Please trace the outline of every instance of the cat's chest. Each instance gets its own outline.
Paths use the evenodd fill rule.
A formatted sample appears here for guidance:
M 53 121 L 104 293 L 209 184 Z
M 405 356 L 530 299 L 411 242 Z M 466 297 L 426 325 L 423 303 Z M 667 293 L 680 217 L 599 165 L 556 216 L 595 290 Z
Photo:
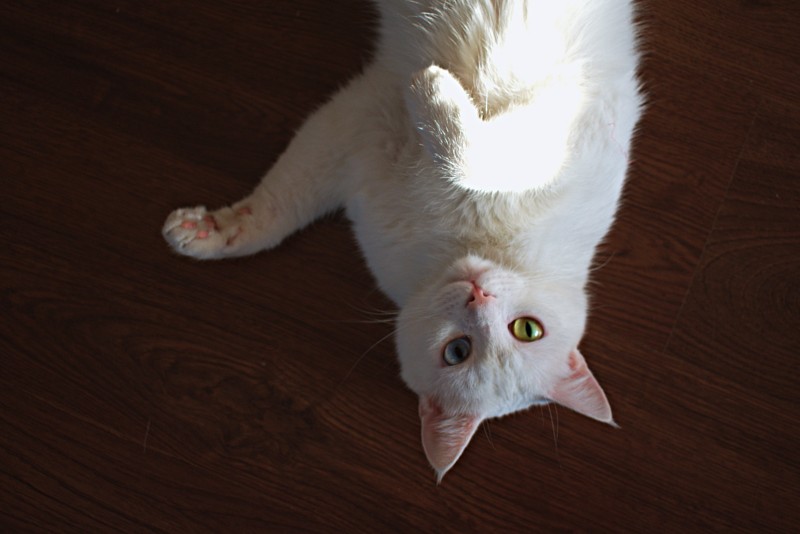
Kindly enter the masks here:
M 492 202 L 442 187 L 424 187 L 412 180 L 397 178 L 368 187 L 351 198 L 348 207 L 348 214 L 353 223 L 355 233 L 368 264 L 382 289 L 400 306 L 419 285 L 438 276 L 455 260 L 469 253 L 476 254 L 502 263 L 513 264 L 517 262 L 522 233 L 535 227 L 536 212 L 529 207 L 513 202 Z

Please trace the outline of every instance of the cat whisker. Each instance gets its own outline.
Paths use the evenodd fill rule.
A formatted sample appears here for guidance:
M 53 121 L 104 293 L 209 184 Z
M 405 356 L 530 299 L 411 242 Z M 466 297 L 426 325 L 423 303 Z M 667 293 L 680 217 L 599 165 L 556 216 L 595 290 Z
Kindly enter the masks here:
M 335 392 L 346 382 L 355 370 L 356 368 L 367 355 L 371 351 L 377 346 L 388 338 L 394 335 L 395 331 L 392 331 L 384 336 L 374 343 L 365 351 L 359 356 L 345 374 L 343 378 L 337 383 L 333 390 Z
M 553 433 L 555 449 L 557 456 L 558 454 L 558 434 L 557 425 L 554 420 L 550 402 L 546 405 L 550 417 L 551 425 Z M 556 419 L 557 417 L 557 409 L 556 411 Z M 555 407 L 552 408 L 555 409 Z
M 612 260 L 615 257 L 616 253 L 615 251 L 612 251 L 608 257 L 601 263 L 590 267 L 589 272 L 592 273 L 600 270 L 607 266 Z
M 395 317 L 399 314 L 397 310 L 385 310 L 376 308 L 370 309 L 357 306 L 351 303 L 346 304 L 352 309 L 357 312 L 372 316 L 384 316 Z
M 325 322 L 341 324 L 393 324 L 396 319 L 394 318 L 387 318 L 383 319 L 378 318 L 374 319 L 338 319 L 322 320 Z
M 496 450 L 492 440 L 491 433 L 489 426 L 490 426 L 490 421 L 486 420 L 483 424 L 483 427 L 485 435 L 491 446 L 493 450 Z
M 338 390 L 347 380 L 352 374 L 356 368 L 371 351 L 387 339 L 397 334 L 401 329 L 400 327 L 396 327 L 390 332 L 379 339 L 363 352 L 356 360 L 345 375 L 335 387 L 334 391 Z M 405 326 L 407 327 L 422 321 L 428 320 L 428 318 L 423 317 L 415 320 Z
M 399 312 L 395 310 L 385 310 L 375 309 L 371 310 L 357 307 L 350 303 L 347 303 L 348 307 L 361 314 L 373 317 L 372 318 L 366 319 L 333 319 L 323 320 L 323 322 L 342 324 L 391 324 L 395 323 Z
M 560 427 L 560 423 L 558 409 L 557 405 L 553 405 L 553 410 L 555 413 L 555 433 L 556 449 L 557 447 L 558 439 Z

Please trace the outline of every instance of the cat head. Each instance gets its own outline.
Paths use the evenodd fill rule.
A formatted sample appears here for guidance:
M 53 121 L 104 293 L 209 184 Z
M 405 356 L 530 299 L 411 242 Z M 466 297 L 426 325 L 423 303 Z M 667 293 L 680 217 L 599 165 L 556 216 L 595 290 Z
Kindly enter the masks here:
M 397 348 L 404 381 L 418 395 L 423 447 L 439 481 L 458 459 L 482 421 L 528 408 L 533 405 L 556 402 L 597 420 L 613 424 L 611 409 L 603 392 L 577 348 L 584 329 L 587 303 L 582 285 L 542 280 L 533 275 L 519 273 L 474 256 L 468 256 L 455 262 L 431 288 L 413 296 L 403 308 L 398 318 Z

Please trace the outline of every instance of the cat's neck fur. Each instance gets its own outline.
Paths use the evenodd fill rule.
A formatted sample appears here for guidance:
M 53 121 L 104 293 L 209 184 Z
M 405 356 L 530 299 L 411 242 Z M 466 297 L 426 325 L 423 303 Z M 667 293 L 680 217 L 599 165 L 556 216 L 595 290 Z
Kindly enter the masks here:
M 396 151 L 395 165 L 386 176 L 403 177 L 393 205 L 386 205 L 385 216 L 405 205 L 414 210 L 422 209 L 413 225 L 389 231 L 395 238 L 381 243 L 369 238 L 370 230 L 357 223 L 356 232 L 376 247 L 364 246 L 368 260 L 384 290 L 401 306 L 412 292 L 433 281 L 455 258 L 471 253 L 530 275 L 565 279 L 584 284 L 595 246 L 612 223 L 627 164 L 627 143 L 638 115 L 639 98 L 636 94 L 634 38 L 625 1 L 618 11 L 583 0 L 566 0 L 555 6 L 548 1 L 488 0 L 454 0 L 438 3 L 380 0 L 383 31 L 375 64 L 382 68 L 378 83 L 385 83 L 387 95 L 396 95 L 396 87 L 405 87 L 416 72 L 434 63 L 453 73 L 477 110 L 482 126 L 506 122 L 484 137 L 482 153 L 474 160 L 490 169 L 478 169 L 474 174 L 500 180 L 510 173 L 523 172 L 528 183 L 538 180 L 537 186 L 519 195 L 455 188 L 446 180 L 435 180 L 441 170 L 420 145 L 418 127 L 409 117 L 392 117 L 391 150 Z M 592 34 L 616 26 L 626 29 L 610 38 Z M 547 162 L 557 150 L 564 150 L 564 159 Z M 349 205 L 356 212 L 360 194 L 356 194 Z M 414 254 L 407 254 L 404 244 L 413 242 Z M 553 125 L 563 125 L 562 133 L 553 131 Z M 600 38 L 606 41 L 602 47 L 595 46 Z M 380 187 L 400 185 L 396 180 Z M 559 146 L 547 145 L 556 137 Z M 403 271 L 391 266 L 403 263 Z M 481 136 L 469 131 L 471 139 Z M 353 220 L 364 220 L 360 213 Z

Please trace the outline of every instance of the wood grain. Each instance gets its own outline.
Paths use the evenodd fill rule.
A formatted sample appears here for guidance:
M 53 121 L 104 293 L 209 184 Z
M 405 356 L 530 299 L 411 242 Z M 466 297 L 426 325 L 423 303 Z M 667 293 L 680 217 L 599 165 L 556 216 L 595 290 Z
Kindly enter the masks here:
M 800 351 L 800 133 L 797 2 L 642 1 L 643 79 L 649 98 L 619 219 L 598 256 L 589 327 L 582 349 L 609 395 L 620 431 L 595 423 L 563 409 L 539 409 L 484 424 L 456 467 L 438 487 L 421 451 L 415 398 L 401 383 L 394 357 L 390 303 L 378 292 L 341 215 L 318 222 L 269 253 L 228 262 L 195 263 L 169 253 L 158 230 L 172 208 L 195 203 L 223 205 L 247 193 L 282 150 L 299 124 L 370 57 L 375 15 L 363 0 L 273 2 L 41 0 L 8 0 L 0 18 L 0 295 L 0 406 L 0 526 L 4 532 L 307 532 L 794 531 L 798 522 L 798 355 Z

